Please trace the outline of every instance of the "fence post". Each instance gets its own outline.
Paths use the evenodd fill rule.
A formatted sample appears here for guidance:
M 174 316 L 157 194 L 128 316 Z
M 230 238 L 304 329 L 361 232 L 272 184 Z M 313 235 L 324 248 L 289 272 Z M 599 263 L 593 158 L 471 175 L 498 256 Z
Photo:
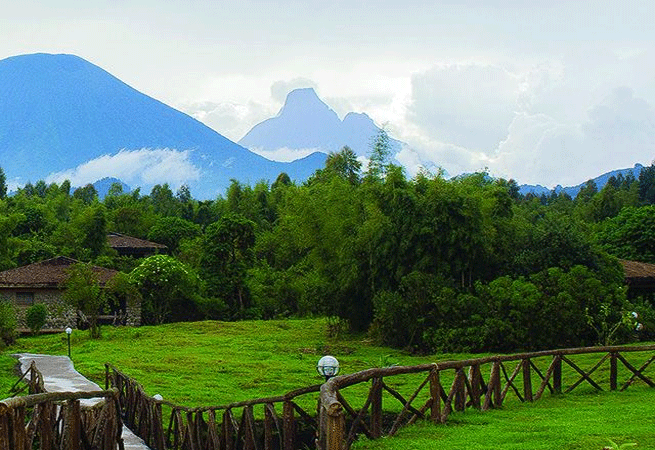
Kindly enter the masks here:
M 464 372 L 464 368 L 463 366 L 456 370 L 455 379 L 456 377 L 455 400 L 455 411 L 464 411 L 466 408 L 466 376 Z
M 501 391 L 500 368 L 500 361 L 493 361 L 490 375 L 484 402 L 482 406 L 482 410 L 485 411 L 492 407 L 500 407 L 501 401 Z
M 0 403 L 0 448 L 10 448 L 10 440 L 9 431 L 12 426 L 11 422 L 12 416 L 12 410 L 2 403 Z
M 372 379 L 372 384 L 371 421 L 371 429 L 372 437 L 375 439 L 379 438 L 382 434 L 382 377 L 376 377 Z
M 553 389 L 556 394 L 562 394 L 562 362 L 561 355 L 557 354 L 554 356 L 554 360 L 553 365 L 554 363 L 553 376 Z
M 527 358 L 522 360 L 523 375 L 524 395 L 525 401 L 530 402 L 534 401 L 533 400 L 532 386 L 531 379 L 531 373 L 530 360 L 531 359 Z
M 471 405 L 472 406 L 477 409 L 481 409 L 481 391 L 482 377 L 480 368 L 480 364 L 472 364 L 469 369 L 469 384 L 471 390 L 469 394 Z
M 284 434 L 284 450 L 295 450 L 295 426 L 294 409 L 292 403 L 289 401 L 285 401 L 283 405 L 283 426 Z
M 76 450 L 80 448 L 80 440 L 82 431 L 81 427 L 80 400 L 68 400 L 64 405 L 63 416 L 64 418 L 62 428 L 62 448 L 65 450 Z
M 441 394 L 442 388 L 440 382 L 440 373 L 438 367 L 434 367 L 430 375 L 430 395 L 432 400 L 431 409 L 431 421 L 434 423 L 442 423 L 441 410 Z
M 333 384 L 333 379 L 323 384 L 320 391 L 319 420 L 319 433 L 317 447 L 321 450 L 342 450 L 344 447 L 346 435 L 345 415 L 341 404 L 337 399 L 336 388 Z
M 325 445 L 324 450 L 342 450 L 345 439 L 345 417 L 341 403 L 333 403 L 325 411 L 326 422 Z
M 610 390 L 615 391 L 617 388 L 617 379 L 618 375 L 617 358 L 617 352 L 611 352 L 610 355 Z

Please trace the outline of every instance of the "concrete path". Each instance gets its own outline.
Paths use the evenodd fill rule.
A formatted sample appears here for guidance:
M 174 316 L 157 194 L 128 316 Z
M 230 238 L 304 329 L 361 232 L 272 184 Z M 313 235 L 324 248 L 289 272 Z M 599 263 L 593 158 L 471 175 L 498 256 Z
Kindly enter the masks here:
M 72 361 L 66 356 L 56 356 L 33 354 L 19 354 L 15 356 L 19 359 L 22 373 L 29 369 L 32 361 L 36 362 L 37 369 L 42 373 L 44 381 L 44 386 L 47 392 L 95 391 L 103 390 L 96 384 L 87 379 L 74 369 Z M 126 450 L 149 450 L 142 440 L 132 433 L 128 428 L 124 426 L 122 435 Z M 79 401 L 85 405 L 92 405 L 101 399 L 83 399 Z

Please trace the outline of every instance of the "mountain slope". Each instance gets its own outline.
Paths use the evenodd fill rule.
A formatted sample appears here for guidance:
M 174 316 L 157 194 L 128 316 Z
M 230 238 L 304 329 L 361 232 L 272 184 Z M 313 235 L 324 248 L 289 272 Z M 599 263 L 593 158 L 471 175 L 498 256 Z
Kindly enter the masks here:
M 0 61 L 0 163 L 10 179 L 18 178 L 24 182 L 45 178 L 48 174 L 69 169 L 103 155 L 113 155 L 122 149 L 130 150 L 149 149 L 171 149 L 189 152 L 189 161 L 197 170 L 193 179 L 187 180 L 195 197 L 208 198 L 223 192 L 230 179 L 253 183 L 265 179 L 273 181 L 281 171 L 285 171 L 294 179 L 306 179 L 318 166 L 313 166 L 320 158 L 290 163 L 281 163 L 270 161 L 236 144 L 189 116 L 135 90 L 100 68 L 76 56 L 66 55 L 34 54 L 12 57 Z M 113 172 L 101 176 L 117 176 Z
M 343 146 L 349 146 L 359 157 L 368 155 L 371 142 L 379 130 L 371 118 L 365 114 L 349 113 L 341 121 L 333 110 L 320 99 L 312 88 L 295 89 L 289 93 L 283 106 L 277 116 L 255 125 L 238 143 L 246 148 L 267 151 L 274 151 L 280 148 L 299 150 L 304 149 L 312 149 L 326 153 L 339 151 Z M 390 139 L 393 154 L 400 150 L 401 142 Z
M 553 191 L 558 194 L 561 192 L 567 193 L 570 197 L 575 198 L 579 192 L 581 188 L 585 186 L 586 182 L 574 186 L 568 187 L 557 186 L 552 190 L 540 185 L 520 185 L 519 192 L 524 195 L 531 193 L 540 196 L 543 194 L 548 195 Z M 599 191 L 602 189 L 611 177 L 621 175 L 626 176 L 630 173 L 634 178 L 638 179 L 642 169 L 643 169 L 643 165 L 637 163 L 633 168 L 619 169 L 600 175 L 592 179 L 596 185 Z

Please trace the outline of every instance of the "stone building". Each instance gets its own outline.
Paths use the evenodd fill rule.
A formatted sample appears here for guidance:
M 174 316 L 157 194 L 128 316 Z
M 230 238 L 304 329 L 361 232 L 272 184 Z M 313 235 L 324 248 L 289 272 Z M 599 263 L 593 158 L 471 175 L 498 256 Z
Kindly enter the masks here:
M 62 295 L 64 290 L 62 285 L 68 276 L 68 269 L 79 261 L 64 256 L 60 256 L 21 267 L 0 272 L 0 295 L 12 301 L 17 308 L 19 328 L 26 328 L 24 317 L 25 310 L 34 303 L 44 303 L 48 310 L 48 318 L 44 329 L 59 330 L 69 326 L 76 327 L 78 318 L 76 312 L 67 304 Z M 122 324 L 135 326 L 140 324 L 140 305 L 131 305 L 124 302 L 113 311 L 104 311 L 100 322 Z M 96 266 L 92 266 L 92 270 L 97 274 L 99 283 L 102 287 L 119 272 L 114 270 Z

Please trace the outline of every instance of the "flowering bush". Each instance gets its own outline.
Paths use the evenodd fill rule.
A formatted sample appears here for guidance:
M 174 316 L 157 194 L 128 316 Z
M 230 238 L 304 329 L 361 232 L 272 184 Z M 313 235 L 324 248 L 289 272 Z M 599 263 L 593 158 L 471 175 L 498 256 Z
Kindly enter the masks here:
M 154 255 L 146 259 L 130 273 L 130 277 L 139 290 L 143 298 L 142 311 L 144 323 L 163 323 L 167 321 L 176 320 L 192 319 L 196 309 L 194 300 L 197 296 L 199 281 L 197 275 L 188 267 L 173 257 L 162 255 Z

